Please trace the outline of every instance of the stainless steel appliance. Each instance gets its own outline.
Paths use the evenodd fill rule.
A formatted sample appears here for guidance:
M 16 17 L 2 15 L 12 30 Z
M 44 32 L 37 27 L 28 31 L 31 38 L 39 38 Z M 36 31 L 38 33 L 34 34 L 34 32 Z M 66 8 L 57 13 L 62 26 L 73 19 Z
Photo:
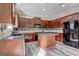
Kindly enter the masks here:
M 64 44 L 74 47 L 79 48 L 79 21 L 77 20 L 75 21 L 69 21 L 64 23 L 64 30 L 63 28 L 64 32 L 63 34 L 64 38 Z

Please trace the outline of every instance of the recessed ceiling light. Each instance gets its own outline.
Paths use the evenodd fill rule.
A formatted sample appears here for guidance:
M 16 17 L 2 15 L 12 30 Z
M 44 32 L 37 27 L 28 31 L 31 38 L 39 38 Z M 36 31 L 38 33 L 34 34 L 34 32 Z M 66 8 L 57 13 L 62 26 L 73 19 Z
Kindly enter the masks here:
M 61 5 L 61 7 L 65 7 L 67 5 L 62 4 L 64 5 Z
M 42 11 L 46 11 L 46 9 L 42 9 Z

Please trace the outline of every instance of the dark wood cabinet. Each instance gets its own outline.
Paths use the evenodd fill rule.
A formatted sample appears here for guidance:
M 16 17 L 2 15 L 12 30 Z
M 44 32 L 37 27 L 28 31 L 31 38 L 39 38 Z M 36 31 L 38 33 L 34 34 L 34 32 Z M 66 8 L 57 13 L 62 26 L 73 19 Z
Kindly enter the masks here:
M 18 23 L 18 27 L 21 28 L 33 28 L 34 26 L 34 20 L 29 18 L 30 19 L 26 18 L 23 18 L 19 17 L 18 21 L 19 19 Z
M 41 20 L 41 28 L 50 28 L 50 21 L 45 20 Z
M 60 21 L 58 20 L 54 20 L 50 22 L 50 28 L 59 28 L 60 26 Z
M 53 28 L 54 26 L 54 21 L 51 21 L 50 24 L 50 28 Z
M 11 21 L 12 19 L 13 14 L 12 9 L 12 3 L 0 3 L 0 23 L 6 23 L 11 24 L 13 22 Z
M 60 33 L 55 36 L 55 40 L 63 43 L 63 34 Z
M 35 33 L 26 33 L 28 34 L 24 34 L 25 42 L 28 42 L 35 41 Z
M 24 39 L 19 39 L 21 40 L 17 39 L 6 39 L 4 40 L 0 40 L 0 53 L 1 51 L 3 55 L 4 54 L 6 56 L 25 56 L 25 47 L 24 49 L 25 45 Z
M 19 27 L 24 28 L 33 28 L 34 26 L 34 24 L 40 24 L 41 26 L 41 28 L 63 28 L 64 27 L 63 23 L 67 21 L 74 20 L 78 20 L 79 18 L 79 13 L 74 13 L 76 14 L 73 14 L 63 17 L 50 21 L 48 20 L 34 19 L 35 18 L 31 19 L 29 19 L 25 18 L 27 19 L 21 18 L 19 18 Z

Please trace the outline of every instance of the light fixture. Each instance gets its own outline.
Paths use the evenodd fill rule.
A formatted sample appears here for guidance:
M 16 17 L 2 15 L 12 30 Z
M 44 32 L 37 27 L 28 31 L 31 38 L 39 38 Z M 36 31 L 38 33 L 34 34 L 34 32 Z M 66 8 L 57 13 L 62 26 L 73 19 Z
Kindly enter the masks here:
M 62 4 L 61 7 L 65 7 L 67 5 Z
M 46 9 L 42 9 L 42 11 L 46 11 Z
M 7 28 L 9 29 L 13 29 L 11 25 L 8 25 Z

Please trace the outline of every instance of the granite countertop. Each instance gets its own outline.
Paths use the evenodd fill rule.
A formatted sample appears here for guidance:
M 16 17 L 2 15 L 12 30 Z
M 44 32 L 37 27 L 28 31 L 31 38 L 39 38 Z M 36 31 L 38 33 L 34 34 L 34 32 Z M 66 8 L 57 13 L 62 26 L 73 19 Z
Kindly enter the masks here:
M 36 29 L 30 29 L 28 30 L 27 28 L 23 30 L 18 30 L 17 32 L 18 34 L 25 33 L 55 33 L 53 32 L 58 33 L 63 33 L 63 29 L 59 28 L 58 30 L 58 28 L 54 29 L 50 28 L 52 29 L 47 28 L 49 29 L 38 29 L 40 28 Z
M 51 34 L 53 33 L 41 33 L 37 35 L 46 35 L 44 36 L 48 35 L 52 36 L 59 35 L 56 33 Z
M 10 36 L 5 39 L 24 39 L 24 36 L 20 35 L 22 36 Z
M 4 38 L 0 39 L 2 40 L 9 39 L 7 40 L 14 39 L 24 39 L 24 36 L 23 35 L 15 36 L 10 36 L 12 35 L 8 36 Z

